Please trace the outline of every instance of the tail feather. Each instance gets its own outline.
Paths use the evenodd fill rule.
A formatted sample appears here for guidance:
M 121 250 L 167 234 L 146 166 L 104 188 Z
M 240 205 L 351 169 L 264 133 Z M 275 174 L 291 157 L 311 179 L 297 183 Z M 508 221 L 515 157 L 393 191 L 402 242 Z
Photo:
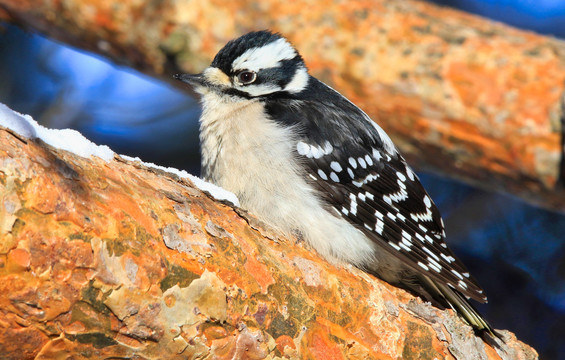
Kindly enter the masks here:
M 424 288 L 438 304 L 444 307 L 453 309 L 456 312 L 461 315 L 464 320 L 475 329 L 481 332 L 485 332 L 494 337 L 498 337 L 490 324 L 486 321 L 469 301 L 460 293 L 456 290 L 448 286 L 434 281 L 426 276 L 422 276 L 420 279 Z

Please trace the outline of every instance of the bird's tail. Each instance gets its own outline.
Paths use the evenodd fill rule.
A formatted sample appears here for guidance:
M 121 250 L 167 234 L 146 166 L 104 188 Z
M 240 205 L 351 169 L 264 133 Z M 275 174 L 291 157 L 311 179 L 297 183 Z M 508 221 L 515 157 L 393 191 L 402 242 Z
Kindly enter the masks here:
M 464 320 L 476 330 L 482 333 L 490 335 L 492 337 L 498 337 L 490 324 L 486 321 L 469 301 L 460 293 L 456 290 L 448 286 L 434 281 L 426 276 L 421 276 L 420 279 L 422 284 L 425 289 L 437 303 L 443 307 L 452 309 L 462 316 Z

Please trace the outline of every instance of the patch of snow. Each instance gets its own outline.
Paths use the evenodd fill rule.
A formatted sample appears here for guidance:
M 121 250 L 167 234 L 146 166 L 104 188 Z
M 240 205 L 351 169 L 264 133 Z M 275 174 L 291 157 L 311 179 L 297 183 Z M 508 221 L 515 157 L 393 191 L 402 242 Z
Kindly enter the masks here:
M 52 129 L 46 128 L 40 125 L 29 115 L 24 115 L 14 111 L 0 102 L 0 125 L 9 129 L 28 139 L 40 139 L 53 147 L 68 151 L 82 157 L 96 156 L 108 162 L 114 158 L 114 153 L 108 146 L 102 145 L 97 145 L 86 138 L 76 130 L 68 129 Z M 185 171 L 144 162 L 137 158 L 130 157 L 125 155 L 119 155 L 124 159 L 132 161 L 139 161 L 142 165 L 175 174 L 182 178 L 187 178 L 195 184 L 199 189 L 208 193 L 217 200 L 226 200 L 239 207 L 239 202 L 235 194 L 199 178 Z
M 175 174 L 181 178 L 187 178 L 195 184 L 199 189 L 208 193 L 217 200 L 225 200 L 230 202 L 236 206 L 239 206 L 239 201 L 235 194 L 213 184 L 205 181 L 204 180 L 189 173 L 184 170 L 180 170 L 175 168 L 162 166 L 151 163 L 144 162 L 138 157 L 132 157 L 125 155 L 119 155 L 124 159 L 130 161 L 139 162 L 144 166 Z
M 31 123 L 35 121 L 28 115 L 23 115 L 19 113 L 12 110 L 4 104 L 0 103 L 0 125 L 9 129 L 17 133 L 26 138 L 32 139 L 36 137 L 36 133 L 34 128 Z
M 108 146 L 102 145 L 97 145 L 86 138 L 76 130 L 66 129 L 52 129 L 46 128 L 38 124 L 31 116 L 18 113 L 12 110 L 5 105 L 0 103 L 0 125 L 8 128 L 26 138 L 31 139 L 40 139 L 51 146 L 74 153 L 82 157 L 96 156 L 108 162 L 113 159 L 114 153 Z

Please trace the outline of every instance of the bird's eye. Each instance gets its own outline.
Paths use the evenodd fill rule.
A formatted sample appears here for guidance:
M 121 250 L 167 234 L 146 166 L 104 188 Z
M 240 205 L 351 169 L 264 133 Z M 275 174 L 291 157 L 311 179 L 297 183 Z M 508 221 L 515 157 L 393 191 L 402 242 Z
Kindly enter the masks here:
M 255 81 L 256 79 L 256 73 L 252 71 L 241 71 L 237 76 L 238 79 L 240 83 L 246 85 L 251 83 Z

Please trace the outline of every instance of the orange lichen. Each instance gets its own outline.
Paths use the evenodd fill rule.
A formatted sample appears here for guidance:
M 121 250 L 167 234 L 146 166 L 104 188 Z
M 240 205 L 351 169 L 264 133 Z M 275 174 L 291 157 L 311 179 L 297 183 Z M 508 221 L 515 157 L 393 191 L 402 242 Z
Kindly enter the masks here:
M 30 263 L 30 253 L 24 249 L 14 249 L 8 253 L 8 260 L 6 266 L 11 272 L 25 271 L 25 270 L 29 269 Z

